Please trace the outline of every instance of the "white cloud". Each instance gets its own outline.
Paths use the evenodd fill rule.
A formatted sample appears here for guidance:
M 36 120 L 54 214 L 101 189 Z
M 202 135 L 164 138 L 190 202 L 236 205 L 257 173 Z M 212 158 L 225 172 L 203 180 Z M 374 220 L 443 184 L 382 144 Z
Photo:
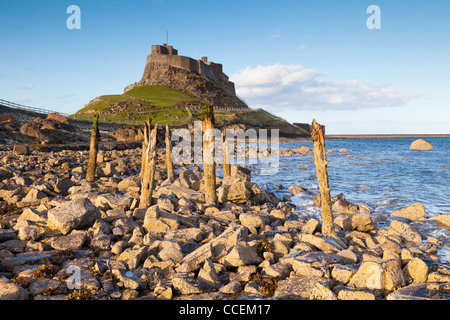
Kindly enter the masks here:
M 286 65 L 276 64 L 267 66 L 259 66 L 254 68 L 248 67 L 230 77 L 231 81 L 235 82 L 237 94 L 246 100 L 252 107 L 263 107 L 275 111 L 282 109 L 313 110 L 342 110 L 387 107 L 393 107 L 402 105 L 409 101 L 413 96 L 402 92 L 388 85 L 354 80 L 335 80 L 331 81 L 323 79 L 326 73 L 317 70 L 305 68 L 301 65 Z
M 303 44 L 299 46 L 298 49 L 298 50 L 302 50 L 308 48 L 308 45 L 304 44 Z
M 25 90 L 29 90 L 34 88 L 34 85 L 32 84 L 28 84 L 30 85 L 22 85 L 18 87 L 18 89 Z

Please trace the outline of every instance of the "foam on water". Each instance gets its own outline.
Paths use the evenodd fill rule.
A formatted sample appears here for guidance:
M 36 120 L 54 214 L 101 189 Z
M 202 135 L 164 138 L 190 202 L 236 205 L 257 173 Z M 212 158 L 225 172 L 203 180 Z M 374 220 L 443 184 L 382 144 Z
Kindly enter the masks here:
M 399 209 L 418 202 L 423 203 L 428 217 L 450 212 L 450 138 L 433 138 L 428 140 L 433 146 L 433 151 L 425 152 L 408 150 L 413 139 L 365 139 L 343 140 L 326 140 L 327 149 L 340 149 L 345 148 L 349 152 L 332 152 L 327 154 L 331 195 L 343 193 L 348 201 L 355 203 L 363 203 L 369 206 L 373 211 L 372 216 L 386 216 Z M 290 185 L 300 185 L 312 192 L 300 194 L 291 198 L 299 212 L 305 212 L 313 216 L 320 216 L 320 209 L 312 206 L 313 196 L 318 190 L 313 153 L 290 157 L 280 157 L 278 170 L 271 169 L 274 175 L 262 175 L 264 163 L 253 165 L 252 180 L 260 185 L 265 185 L 281 199 L 286 194 L 291 196 L 291 191 L 287 189 Z M 450 230 L 441 228 L 432 221 L 419 225 L 421 233 L 433 236 L 444 242 L 446 247 L 450 247 Z M 301 141 L 289 143 L 280 144 L 280 149 L 304 146 L 313 148 L 312 141 Z M 442 248 L 439 253 L 440 257 L 446 260 L 450 258 L 450 252 Z M 286 189 L 280 190 L 272 189 L 274 184 L 281 184 Z

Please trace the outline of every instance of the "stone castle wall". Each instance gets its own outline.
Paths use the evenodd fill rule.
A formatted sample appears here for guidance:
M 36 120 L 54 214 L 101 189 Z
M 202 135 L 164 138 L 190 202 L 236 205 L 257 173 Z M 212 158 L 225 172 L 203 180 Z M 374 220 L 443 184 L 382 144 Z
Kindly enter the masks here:
M 152 45 L 152 53 L 147 58 L 147 65 L 153 63 L 164 65 L 168 65 L 173 67 L 182 69 L 190 72 L 197 73 L 206 77 L 213 81 L 226 91 L 234 96 L 236 95 L 234 83 L 229 81 L 229 79 L 227 75 L 223 73 L 223 68 L 222 64 L 207 61 L 207 57 L 204 57 L 200 60 L 196 60 L 186 56 L 179 56 L 177 50 L 170 46 L 165 45 L 161 46 L 157 45 Z

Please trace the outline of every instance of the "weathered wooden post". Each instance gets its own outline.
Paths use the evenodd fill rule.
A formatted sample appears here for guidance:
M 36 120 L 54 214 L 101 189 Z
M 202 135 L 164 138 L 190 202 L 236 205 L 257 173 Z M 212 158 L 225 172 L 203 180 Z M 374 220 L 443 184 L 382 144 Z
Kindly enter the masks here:
M 166 147 L 166 165 L 168 178 L 172 180 L 174 179 L 174 170 L 172 156 L 172 144 L 170 136 L 170 129 L 168 125 L 166 125 L 165 141 Z
M 223 152 L 223 167 L 224 177 L 231 176 L 230 156 L 230 153 L 228 145 L 228 141 L 226 135 L 226 129 L 222 132 Z
M 202 147 L 203 155 L 203 168 L 205 187 L 205 201 L 207 205 L 215 205 L 217 200 L 216 189 L 216 176 L 215 172 L 214 151 L 214 137 L 213 133 L 214 123 L 214 111 L 212 106 L 205 104 L 202 110 L 202 115 L 203 149 Z
M 322 221 L 322 233 L 325 235 L 329 235 L 334 233 L 332 210 L 327 166 L 328 162 L 326 160 L 326 152 L 323 126 L 318 124 L 314 119 L 313 121 L 311 131 L 311 135 L 314 146 L 314 152 L 316 171 L 321 197 Z
M 88 165 L 86 175 L 86 180 L 90 182 L 94 182 L 96 173 L 97 161 L 98 146 L 99 136 L 98 122 L 99 116 L 98 114 L 95 114 L 93 122 L 93 126 L 91 131 L 90 146 Z
M 157 130 L 158 126 L 156 124 L 152 130 L 151 127 L 151 119 L 147 119 L 144 125 L 144 137 L 142 155 L 141 178 L 141 194 L 139 207 L 144 208 L 148 207 L 152 205 L 152 198 L 155 167 L 156 165 L 156 154 L 157 134 Z

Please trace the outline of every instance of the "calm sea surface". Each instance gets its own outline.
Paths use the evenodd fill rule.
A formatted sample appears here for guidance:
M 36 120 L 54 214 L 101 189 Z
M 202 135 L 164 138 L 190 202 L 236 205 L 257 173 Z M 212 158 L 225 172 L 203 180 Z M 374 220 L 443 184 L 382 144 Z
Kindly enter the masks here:
M 352 203 L 364 203 L 372 209 L 374 216 L 382 215 L 387 217 L 390 213 L 417 202 L 423 203 L 428 217 L 450 212 L 450 139 L 446 138 L 425 139 L 433 145 L 434 151 L 409 151 L 410 143 L 416 139 L 365 139 L 343 140 L 326 140 L 326 149 L 340 149 L 345 148 L 349 152 L 329 152 L 327 155 L 331 195 L 343 193 L 348 201 Z M 281 199 L 284 194 L 292 194 L 287 188 L 292 185 L 299 185 L 311 191 L 293 196 L 291 202 L 297 206 L 297 211 L 320 217 L 320 209 L 312 206 L 314 193 L 319 192 L 315 173 L 314 158 L 312 152 L 304 155 L 293 157 L 280 157 L 278 172 L 272 175 L 263 175 L 261 169 L 266 168 L 264 164 L 253 165 L 252 172 L 252 181 L 257 183 L 261 186 L 265 184 L 272 191 Z M 432 235 L 445 242 L 445 246 L 450 246 L 450 229 L 438 228 L 434 221 L 428 221 L 413 223 L 425 236 Z M 302 146 L 313 148 L 312 141 L 301 141 L 280 144 L 280 149 L 295 148 Z M 450 257 L 449 250 L 443 249 L 438 252 L 444 263 Z M 285 189 L 279 190 L 272 188 L 276 184 L 281 184 Z M 380 227 L 389 225 L 389 219 L 384 223 L 379 223 Z

